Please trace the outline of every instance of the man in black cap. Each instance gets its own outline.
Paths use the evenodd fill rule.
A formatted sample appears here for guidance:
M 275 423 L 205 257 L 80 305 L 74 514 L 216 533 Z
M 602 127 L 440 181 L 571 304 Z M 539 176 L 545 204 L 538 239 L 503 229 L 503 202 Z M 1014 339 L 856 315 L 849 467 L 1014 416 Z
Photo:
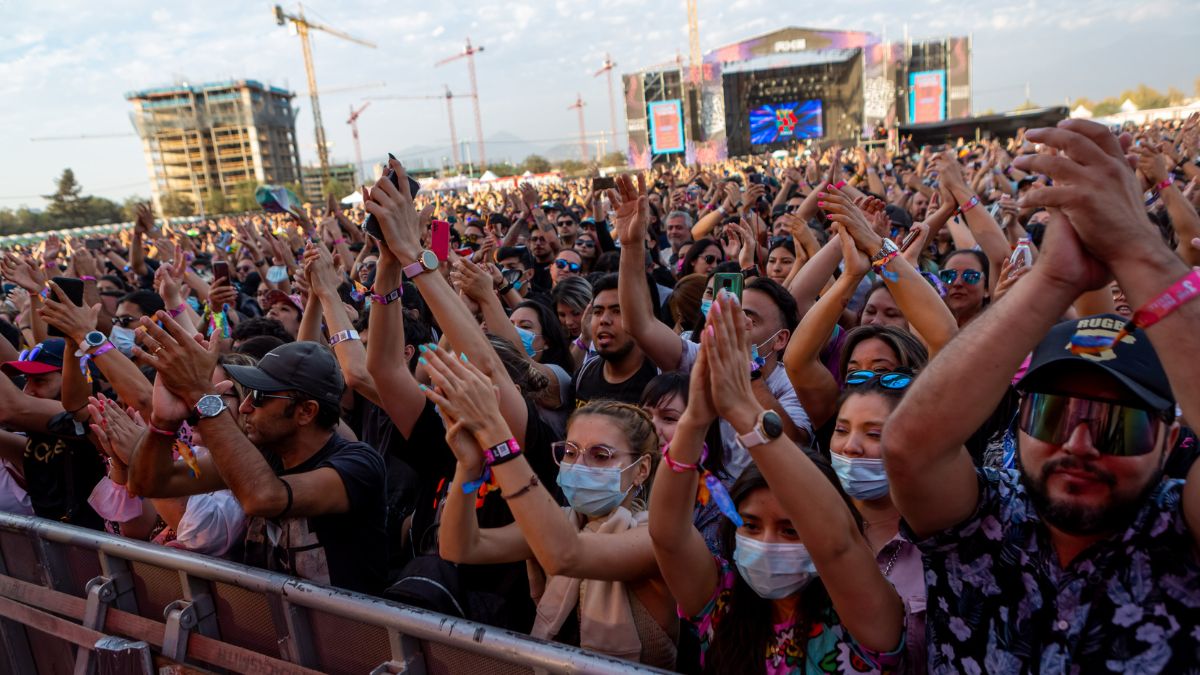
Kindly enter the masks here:
M 9 429 L 25 433 L 24 444 L 12 433 L 0 438 L 0 452 L 22 471 L 35 516 L 102 530 L 103 522 L 87 501 L 96 484 L 104 475 L 104 466 L 100 455 L 86 437 L 84 427 L 75 423 L 71 413 L 64 411 L 61 401 L 62 372 L 65 343 L 64 338 L 50 338 L 21 354 L 19 360 L 0 363 L 0 369 L 7 376 L 25 376 L 24 387 L 20 390 L 8 377 L 0 377 L 0 423 Z
M 1190 422 L 1200 419 L 1200 389 L 1196 384 L 1194 358 L 1200 350 L 1200 310 L 1195 273 L 1165 246 L 1146 218 L 1141 191 L 1117 138 L 1102 126 L 1071 119 L 1054 128 L 1030 131 L 1028 138 L 1058 148 L 1059 154 L 1021 157 L 1019 169 L 1050 174 L 1055 184 L 1027 194 L 1024 205 L 1049 207 L 1050 218 L 1036 265 L 997 303 L 964 330 L 924 369 L 889 418 L 882 437 L 890 494 L 904 520 L 901 530 L 921 548 L 927 573 L 927 638 L 930 672 L 1185 672 L 1194 668 L 1200 644 L 1200 469 L 1193 465 L 1187 481 L 1163 478 L 1163 466 L 1179 432 L 1175 401 Z M 1016 425 L 1018 465 L 1014 470 L 976 469 L 962 444 L 987 417 L 1032 349 L 1031 365 L 1018 386 L 1024 392 Z M 1107 313 L 1054 324 L 1084 292 L 1106 293 L 1112 275 L 1128 291 L 1130 304 L 1145 309 L 1138 326 Z
M 227 374 L 251 392 L 239 405 L 244 423 L 240 429 L 220 396 L 233 383 L 211 384 L 217 353 L 198 344 L 165 313 L 158 314 L 165 329 L 144 318 L 147 333 L 142 357 L 157 370 L 151 426 L 130 464 L 130 487 L 144 496 L 167 497 L 230 488 L 250 519 L 246 535 L 244 563 L 362 592 L 380 594 L 385 580 L 385 469 L 381 455 L 371 447 L 336 435 L 345 380 L 330 349 L 313 342 L 288 343 L 272 350 L 255 366 L 224 366 Z M 189 419 L 210 452 L 194 478 L 181 463 L 165 466 L 178 428 Z M 153 460 L 138 456 L 144 452 L 160 459 L 158 467 L 147 470 Z M 145 470 L 163 478 L 137 475 Z

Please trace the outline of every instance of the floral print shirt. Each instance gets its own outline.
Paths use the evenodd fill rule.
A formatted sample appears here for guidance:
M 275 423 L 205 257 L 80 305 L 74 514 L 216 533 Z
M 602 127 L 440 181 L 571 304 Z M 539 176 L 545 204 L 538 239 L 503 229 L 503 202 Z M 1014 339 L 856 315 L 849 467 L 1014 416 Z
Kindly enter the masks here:
M 1016 470 L 1002 471 L 978 468 L 980 500 L 975 514 L 952 529 L 919 542 L 924 558 L 928 600 L 926 617 L 929 667 L 932 673 L 1124 673 L 1195 672 L 1200 661 L 1200 560 L 1182 512 L 1182 480 L 1164 480 L 1152 489 L 1130 526 L 1122 533 L 1094 545 L 1063 568 Z
M 767 675 L 785 675 L 837 673 L 896 673 L 905 652 L 903 640 L 896 650 L 886 653 L 873 652 L 858 645 L 840 624 L 840 620 L 832 606 L 827 606 L 822 616 L 816 618 L 807 634 L 799 634 L 802 628 L 791 621 L 774 625 L 774 639 L 769 641 L 765 657 Z M 691 622 L 699 633 L 702 664 L 718 623 L 728 611 L 727 604 L 731 596 L 737 572 L 732 565 L 718 556 L 713 556 L 720 569 L 718 586 L 713 597 L 696 617 L 681 617 Z

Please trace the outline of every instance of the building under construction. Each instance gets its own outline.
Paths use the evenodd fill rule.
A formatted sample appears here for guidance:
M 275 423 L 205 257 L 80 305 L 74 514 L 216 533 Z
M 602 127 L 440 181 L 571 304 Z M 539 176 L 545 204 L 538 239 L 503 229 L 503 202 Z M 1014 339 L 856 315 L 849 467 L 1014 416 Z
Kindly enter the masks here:
M 173 195 L 189 199 L 199 212 L 219 192 L 229 199 L 248 183 L 298 183 L 301 179 L 295 124 L 296 111 L 291 104 L 294 93 L 252 80 L 236 80 L 196 85 L 186 83 L 127 93 L 124 97 L 134 104 L 132 120 L 142 141 L 155 204 L 160 209 L 163 197 Z

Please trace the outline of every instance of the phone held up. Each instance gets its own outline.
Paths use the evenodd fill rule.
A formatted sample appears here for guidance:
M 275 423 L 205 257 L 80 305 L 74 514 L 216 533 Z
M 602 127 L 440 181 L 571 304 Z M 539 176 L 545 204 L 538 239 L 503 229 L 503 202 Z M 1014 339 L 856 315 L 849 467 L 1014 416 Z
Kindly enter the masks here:
M 380 225 L 374 215 L 369 214 L 360 227 L 365 233 L 379 241 L 384 241 L 384 237 Z M 420 189 L 420 184 L 410 176 L 408 176 L 408 181 L 410 197 L 415 197 Z M 386 174 L 391 183 L 399 189 L 399 179 L 394 170 L 388 168 Z M 389 152 L 389 159 L 395 159 L 394 155 Z
M 724 289 L 737 297 L 739 301 L 742 299 L 742 294 L 744 282 L 744 275 L 741 273 L 716 273 L 713 276 L 714 299 L 720 290 Z
M 80 278 L 63 277 L 59 276 L 52 279 L 53 282 L 61 288 L 72 303 L 78 306 L 83 306 L 84 283 Z M 59 329 L 51 324 L 47 324 L 47 335 L 57 337 L 65 337 L 64 333 Z M 53 298 L 57 301 L 57 296 Z

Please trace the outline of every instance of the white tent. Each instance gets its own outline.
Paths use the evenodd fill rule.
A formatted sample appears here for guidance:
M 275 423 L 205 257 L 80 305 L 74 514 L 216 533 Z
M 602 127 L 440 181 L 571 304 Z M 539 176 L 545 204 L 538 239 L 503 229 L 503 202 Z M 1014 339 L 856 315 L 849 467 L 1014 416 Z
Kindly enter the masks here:
M 1078 118 L 1089 119 L 1093 117 L 1093 112 L 1081 104 L 1071 111 L 1070 116 L 1072 118 Z
M 498 176 L 490 170 L 487 170 L 480 176 L 479 181 L 493 181 L 498 179 Z
M 1139 107 L 1135 104 L 1127 97 L 1124 102 L 1121 104 L 1120 109 L 1123 112 L 1129 113 L 1138 111 Z
M 361 191 L 356 190 L 349 195 L 341 199 L 339 203 L 355 205 L 360 204 L 363 202 Z

